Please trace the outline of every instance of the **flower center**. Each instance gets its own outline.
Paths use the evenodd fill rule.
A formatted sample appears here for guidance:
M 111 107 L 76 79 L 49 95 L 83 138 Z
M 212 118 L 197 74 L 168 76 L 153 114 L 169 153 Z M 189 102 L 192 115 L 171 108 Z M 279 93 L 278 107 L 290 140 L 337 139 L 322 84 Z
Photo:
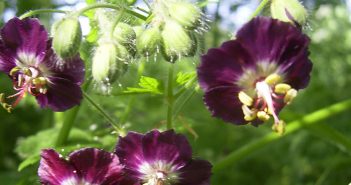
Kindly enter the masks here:
M 47 92 L 47 79 L 41 75 L 39 70 L 33 67 L 19 67 L 17 66 L 12 69 L 9 74 L 13 81 L 13 88 L 18 92 L 6 98 L 16 98 L 12 104 L 10 105 L 6 103 L 5 102 L 4 93 L 0 99 L 0 102 L 3 106 L 4 108 L 10 112 L 11 112 L 12 108 L 16 106 L 22 99 L 26 94 L 27 92 L 35 96 L 42 94 L 46 94 Z
M 140 167 L 140 171 L 143 175 L 144 174 L 142 178 L 143 182 L 143 185 L 170 185 L 174 184 L 178 182 L 178 174 L 174 171 L 176 171 L 175 167 L 172 166 L 174 165 L 169 164 L 164 161 L 158 161 L 151 164 L 149 163 L 145 163 Z
M 273 73 L 262 80 L 255 83 L 255 93 L 251 96 L 247 93 L 243 91 L 239 92 L 238 97 L 242 104 L 242 108 L 244 115 L 244 119 L 247 121 L 253 121 L 257 119 L 264 121 L 268 121 L 272 115 L 275 125 L 274 123 L 273 129 L 279 132 L 283 132 L 284 122 L 280 120 L 277 114 L 280 108 L 289 103 L 295 98 L 297 94 L 297 90 L 293 89 L 290 85 L 282 82 L 282 77 L 275 73 Z

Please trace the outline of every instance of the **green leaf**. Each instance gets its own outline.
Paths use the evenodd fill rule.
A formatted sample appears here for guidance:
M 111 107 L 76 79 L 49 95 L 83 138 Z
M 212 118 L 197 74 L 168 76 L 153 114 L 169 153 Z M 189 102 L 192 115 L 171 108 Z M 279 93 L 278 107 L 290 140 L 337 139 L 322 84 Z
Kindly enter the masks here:
M 52 128 L 45 130 L 41 131 L 35 135 L 27 137 L 27 138 L 19 140 L 17 145 L 15 151 L 20 157 L 25 159 L 18 168 L 18 170 L 22 170 L 27 167 L 39 161 L 40 155 L 41 150 L 47 148 L 53 148 L 55 142 L 58 135 L 59 129 L 57 128 Z M 70 152 L 76 149 L 86 146 L 96 146 L 97 142 L 93 140 L 93 136 L 91 136 L 88 132 L 75 128 L 73 128 L 70 134 L 69 139 L 69 146 L 62 147 L 58 148 L 58 151 L 63 152 Z
M 196 77 L 196 72 L 188 72 L 186 73 L 180 72 L 177 74 L 177 78 L 176 81 L 179 85 L 183 85 L 187 86 L 188 84 L 189 83 L 193 81 Z
M 18 167 L 18 171 L 20 172 L 21 171 L 27 167 L 32 165 L 38 163 L 40 159 L 40 155 L 36 154 L 34 155 L 33 155 L 29 157 L 25 160 L 20 163 Z
M 159 84 L 160 84 L 158 80 L 154 78 L 143 76 L 142 75 L 139 81 L 139 84 L 140 88 L 129 87 L 128 86 L 126 91 L 123 92 L 126 93 L 147 93 L 158 94 L 162 94 L 159 88 Z

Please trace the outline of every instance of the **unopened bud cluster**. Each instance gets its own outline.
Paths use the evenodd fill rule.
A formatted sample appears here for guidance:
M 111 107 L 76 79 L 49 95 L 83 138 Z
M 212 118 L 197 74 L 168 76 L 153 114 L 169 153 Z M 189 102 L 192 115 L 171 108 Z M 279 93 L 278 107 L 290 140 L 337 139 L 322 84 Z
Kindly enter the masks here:
M 98 36 L 93 42 L 92 55 L 91 59 L 92 65 L 92 74 L 93 78 L 101 92 L 106 93 L 110 93 L 110 85 L 118 79 L 128 68 L 128 64 L 136 55 L 148 57 L 152 55 L 156 57 L 159 53 L 168 61 L 173 62 L 182 57 L 190 57 L 195 55 L 197 51 L 197 38 L 196 33 L 201 33 L 205 30 L 206 22 L 200 8 L 195 4 L 182 0 L 154 0 L 150 10 L 151 14 L 145 25 L 137 24 L 128 24 L 128 18 L 116 16 L 122 12 L 110 10 L 99 9 L 95 11 L 95 19 L 99 32 Z M 78 17 L 74 14 L 70 14 L 58 21 L 52 26 L 53 46 L 54 50 L 62 59 L 75 57 L 79 53 L 82 37 L 82 32 Z M 136 1 L 127 1 L 132 4 Z M 112 0 L 108 3 L 114 3 L 114 0 Z
M 147 26 L 137 38 L 137 50 L 140 55 L 146 56 L 150 56 L 160 51 L 165 59 L 171 62 L 175 62 L 180 57 L 194 56 L 197 50 L 197 43 L 195 31 L 201 30 L 197 28 L 204 24 L 203 15 L 200 8 L 196 5 L 189 2 L 181 1 L 173 1 L 166 0 L 162 1 L 156 1 L 152 4 L 153 18 Z
M 111 84 L 115 82 L 118 78 L 126 72 L 128 67 L 128 63 L 132 60 L 136 52 L 135 42 L 136 38 L 136 34 L 133 29 L 130 25 L 120 21 L 114 22 L 115 16 L 109 12 L 101 11 L 97 13 L 97 19 L 99 22 L 100 31 L 100 35 L 98 40 L 97 45 L 94 50 L 92 61 L 92 74 L 93 78 L 97 85 L 99 91 L 105 94 L 109 94 L 111 90 Z

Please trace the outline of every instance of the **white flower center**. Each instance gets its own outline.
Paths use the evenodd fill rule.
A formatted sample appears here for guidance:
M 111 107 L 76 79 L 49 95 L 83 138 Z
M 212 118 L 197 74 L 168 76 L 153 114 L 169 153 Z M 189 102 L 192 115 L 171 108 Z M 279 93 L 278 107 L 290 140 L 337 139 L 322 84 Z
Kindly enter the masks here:
M 176 172 L 177 168 L 171 164 L 168 163 L 164 161 L 156 161 L 152 163 L 144 163 L 139 167 L 139 171 L 143 174 L 144 174 L 142 178 L 143 184 L 144 185 L 171 185 L 177 183 L 179 180 L 179 174 Z
M 67 179 L 60 183 L 62 184 L 59 185 L 100 185 L 98 184 L 92 184 L 87 182 L 83 180 L 80 180 L 76 178 L 72 177 L 71 177 Z

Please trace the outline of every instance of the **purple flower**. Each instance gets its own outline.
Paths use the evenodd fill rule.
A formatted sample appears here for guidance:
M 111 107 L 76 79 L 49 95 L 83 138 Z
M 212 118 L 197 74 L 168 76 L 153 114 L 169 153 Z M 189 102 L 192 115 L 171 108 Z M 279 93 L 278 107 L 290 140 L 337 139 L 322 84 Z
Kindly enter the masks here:
M 119 141 L 116 148 L 116 152 L 125 168 L 127 174 L 139 181 L 140 184 L 155 185 L 210 185 L 211 164 L 204 160 L 198 160 L 192 159 L 192 149 L 185 136 L 176 133 L 172 130 L 161 132 L 154 130 L 144 135 L 130 131 L 126 137 L 120 137 Z
M 7 98 L 16 98 L 12 104 L 13 107 L 17 105 L 22 98 L 28 93 L 34 95 L 41 108 L 48 107 L 55 111 L 63 111 L 70 108 L 75 105 L 79 104 L 82 98 L 82 93 L 80 87 L 84 79 L 84 64 L 78 55 L 64 61 L 55 54 L 51 46 L 53 42 L 49 38 L 47 32 L 37 19 L 29 19 L 21 20 L 17 18 L 13 18 L 7 22 L 0 32 L 2 40 L 0 40 L 0 70 L 6 73 L 12 78 L 14 89 L 18 92 Z
M 118 158 L 115 154 L 93 148 L 84 148 L 86 149 L 81 149 L 70 154 L 67 161 L 58 154 L 58 153 L 51 149 L 42 150 L 40 165 L 38 171 L 41 184 L 46 185 L 130 185 L 134 184 L 130 182 L 124 177 L 123 166 L 119 162 Z
M 223 43 L 221 47 L 210 49 L 202 58 L 202 62 L 198 68 L 198 76 L 200 85 L 205 92 L 204 101 L 214 116 L 235 124 L 245 124 L 250 123 L 257 125 L 268 120 L 271 116 L 274 118 L 275 126 L 284 125 L 278 123 L 283 123 L 278 117 L 279 112 L 285 105 L 290 103 L 297 94 L 297 90 L 304 88 L 308 85 L 312 66 L 312 62 L 308 59 L 309 51 L 308 53 L 309 38 L 301 32 L 301 30 L 288 23 L 265 17 L 259 17 L 252 20 L 241 28 L 236 35 L 236 39 Z

